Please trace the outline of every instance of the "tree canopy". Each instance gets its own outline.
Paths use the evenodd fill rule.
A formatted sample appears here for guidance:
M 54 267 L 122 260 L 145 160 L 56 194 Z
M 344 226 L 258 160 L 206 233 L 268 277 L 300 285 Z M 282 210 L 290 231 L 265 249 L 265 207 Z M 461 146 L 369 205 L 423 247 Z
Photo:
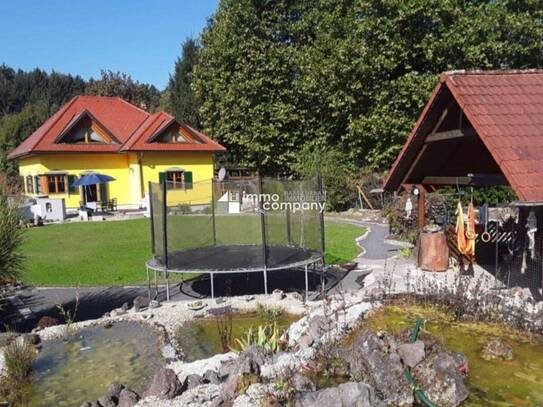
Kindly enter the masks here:
M 192 38 L 187 38 L 182 45 L 182 52 L 180 57 L 178 57 L 175 63 L 174 72 L 170 77 L 167 89 L 165 90 L 166 96 L 166 104 L 165 109 L 177 118 L 196 128 L 200 128 L 200 122 L 198 110 L 199 108 L 199 103 L 191 86 L 193 69 L 198 60 L 199 50 L 198 41 Z
M 453 69 L 530 68 L 541 66 L 543 58 L 543 10 L 537 0 L 313 0 L 256 1 L 252 0 L 221 0 L 217 11 L 203 33 L 199 62 L 194 69 L 193 87 L 201 101 L 200 114 L 204 131 L 228 146 L 231 160 L 255 167 L 269 173 L 288 173 L 294 170 L 301 152 L 308 145 L 317 151 L 334 147 L 354 165 L 383 169 L 390 165 L 427 100 L 440 72 Z

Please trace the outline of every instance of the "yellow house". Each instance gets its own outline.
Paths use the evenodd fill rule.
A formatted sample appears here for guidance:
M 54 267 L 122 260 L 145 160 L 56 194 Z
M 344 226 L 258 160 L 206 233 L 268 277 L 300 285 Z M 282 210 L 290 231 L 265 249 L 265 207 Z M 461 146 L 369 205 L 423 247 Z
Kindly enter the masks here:
M 149 113 L 119 98 L 113 97 L 77 96 L 68 102 L 10 154 L 9 158 L 17 160 L 20 174 L 24 181 L 25 193 L 29 196 L 46 196 L 65 199 L 66 208 L 77 208 L 87 202 L 112 202 L 119 208 L 132 209 L 144 207 L 148 190 L 148 182 L 169 181 L 170 188 L 179 190 L 184 202 L 195 205 L 209 202 L 210 181 L 213 176 L 213 153 L 224 152 L 225 148 L 186 124 L 178 121 L 165 112 Z M 111 176 L 115 179 L 109 183 L 78 187 L 72 185 L 81 175 L 94 172 Z

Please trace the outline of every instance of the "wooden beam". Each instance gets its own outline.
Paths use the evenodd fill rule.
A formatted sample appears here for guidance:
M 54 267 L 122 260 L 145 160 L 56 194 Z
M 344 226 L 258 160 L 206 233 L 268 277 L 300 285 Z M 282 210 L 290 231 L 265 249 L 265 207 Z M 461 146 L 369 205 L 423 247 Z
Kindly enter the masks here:
M 429 143 L 446 140 L 475 136 L 477 134 L 473 128 L 468 128 L 466 129 L 459 129 L 439 132 L 434 133 L 426 137 L 425 143 Z
M 463 176 L 456 177 L 454 176 L 425 176 L 422 182 L 423 185 L 448 185 L 453 186 L 457 185 L 462 186 L 489 186 L 508 185 L 506 178 L 500 174 L 475 174 L 477 175 Z
M 406 183 L 423 155 L 427 148 L 427 144 L 423 143 L 421 148 L 418 153 L 415 159 L 410 166 L 403 179 L 401 183 L 402 184 Z M 429 136 L 426 137 L 426 139 L 437 132 L 437 130 L 440 126 L 446 117 L 453 102 L 450 102 L 448 106 L 441 113 L 437 121 L 433 127 Z

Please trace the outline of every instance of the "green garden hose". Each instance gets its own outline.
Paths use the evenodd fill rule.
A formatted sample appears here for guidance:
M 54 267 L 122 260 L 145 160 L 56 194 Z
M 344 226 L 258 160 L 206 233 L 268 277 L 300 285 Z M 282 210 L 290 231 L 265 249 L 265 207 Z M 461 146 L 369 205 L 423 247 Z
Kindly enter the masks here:
M 410 368 L 407 368 L 405 375 L 414 392 L 417 399 L 427 407 L 438 407 L 430 401 L 423 390 L 418 386 L 413 376 Z M 416 321 L 410 337 L 410 342 L 412 343 L 416 341 L 420 332 L 420 328 L 424 320 L 418 317 Z

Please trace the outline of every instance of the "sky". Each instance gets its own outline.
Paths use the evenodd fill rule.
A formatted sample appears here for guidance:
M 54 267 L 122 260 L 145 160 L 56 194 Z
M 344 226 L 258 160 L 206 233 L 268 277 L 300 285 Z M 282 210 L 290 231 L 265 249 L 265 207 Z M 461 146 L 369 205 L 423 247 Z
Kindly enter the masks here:
M 215 10 L 218 0 L 56 0 L 31 0 L 9 1 L 0 0 L 0 62 L 16 69 L 30 70 L 36 68 L 64 73 L 77 74 L 86 79 L 99 78 L 101 69 L 124 72 L 132 76 L 134 80 L 155 85 L 162 90 L 166 85 L 180 51 L 181 43 L 189 36 L 197 37 Z

